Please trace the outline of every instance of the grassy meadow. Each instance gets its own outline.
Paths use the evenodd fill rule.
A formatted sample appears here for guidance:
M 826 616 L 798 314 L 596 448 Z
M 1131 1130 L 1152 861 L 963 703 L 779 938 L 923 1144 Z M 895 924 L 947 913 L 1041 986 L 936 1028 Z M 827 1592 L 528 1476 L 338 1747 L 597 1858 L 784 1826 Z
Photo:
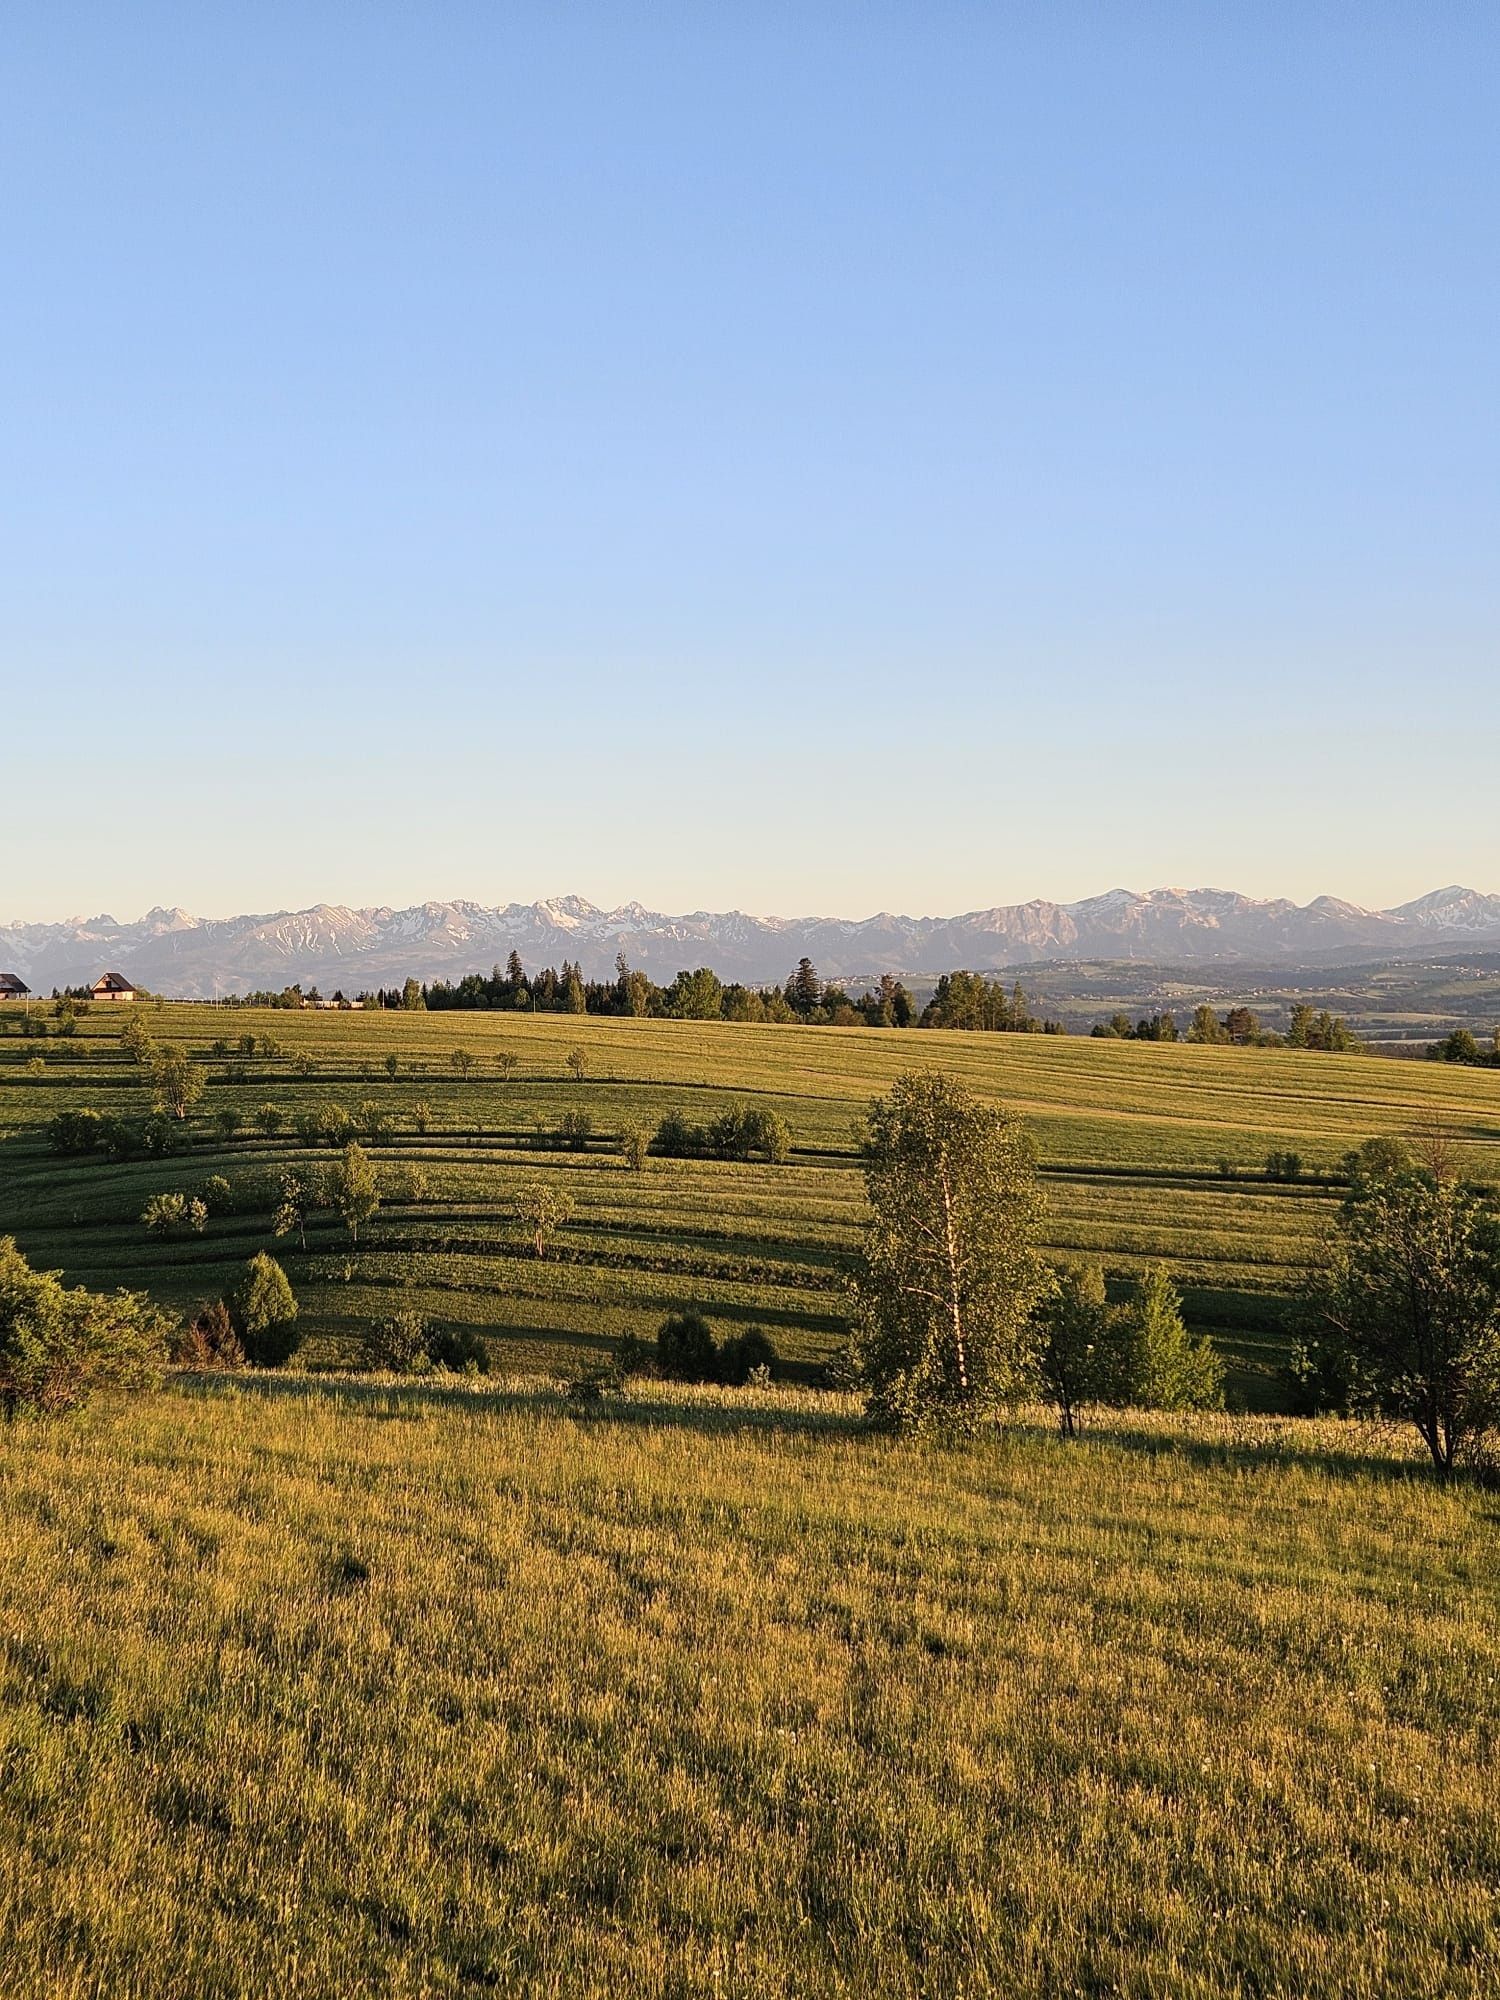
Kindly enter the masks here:
M 1287 1420 L 1111 1417 L 1068 1445 L 1040 1418 L 960 1453 L 859 1434 L 847 1399 L 803 1390 L 683 1391 L 641 1386 L 600 1415 L 577 1412 L 549 1389 L 272 1376 L 192 1383 L 58 1425 L 17 1425 L 0 1461 L 0 1990 L 8 2000 L 334 2000 L 334 1996 L 934 1996 L 1486 1996 L 1500 1988 L 1500 1575 L 1494 1495 L 1434 1481 L 1397 1440 Z
M 22 1040 L 19 1007 L 0 1011 L 0 1218 L 34 1263 L 95 1287 L 129 1283 L 181 1308 L 225 1291 L 252 1250 L 273 1247 L 298 1292 L 311 1366 L 352 1362 L 362 1328 L 398 1304 L 483 1333 L 505 1370 L 558 1372 L 630 1329 L 649 1338 L 666 1312 L 695 1301 L 726 1330 L 762 1325 L 794 1367 L 811 1370 L 840 1344 L 845 1326 L 841 1263 L 859 1233 L 864 1198 L 851 1129 L 865 1102 L 905 1066 L 937 1064 L 1028 1117 L 1046 1175 L 1052 1249 L 1097 1254 L 1121 1282 L 1150 1259 L 1166 1259 L 1185 1288 L 1190 1319 L 1225 1348 L 1235 1395 L 1252 1406 L 1275 1405 L 1284 1300 L 1319 1243 L 1338 1189 L 1311 1180 L 1272 1185 L 1259 1173 L 1268 1150 L 1298 1150 L 1310 1170 L 1327 1170 L 1364 1137 L 1442 1127 L 1472 1172 L 1500 1179 L 1500 1073 L 1363 1057 L 943 1032 L 885 1032 L 481 1013 L 293 1013 L 172 1005 L 139 1009 L 153 1037 L 181 1042 L 203 1061 L 208 1086 L 193 1115 L 191 1154 L 122 1163 L 52 1156 L 44 1128 L 57 1111 L 83 1106 L 140 1118 L 151 1103 L 147 1075 L 117 1044 L 128 1009 L 89 1009 L 71 1039 Z M 331 1214 L 315 1220 L 306 1250 L 269 1232 L 272 1191 L 282 1168 L 332 1158 L 301 1147 L 292 1128 L 299 1114 L 325 1104 L 378 1109 L 389 1134 L 371 1147 L 387 1187 L 386 1205 L 355 1248 Z M 774 1106 L 790 1128 L 794 1151 L 785 1165 L 653 1160 L 637 1174 L 615 1156 L 614 1135 L 675 1108 L 700 1121 L 739 1098 Z M 138 1218 L 152 1192 L 196 1188 L 211 1173 L 231 1180 L 236 1208 L 187 1241 L 149 1239 Z M 529 1256 L 513 1216 L 519 1190 L 543 1176 L 568 1190 L 574 1211 L 546 1260 Z M 580 1110 L 594 1121 L 591 1147 L 575 1154 L 535 1149 L 536 1132 Z M 209 1053 L 244 1034 L 273 1035 L 283 1053 L 244 1060 Z M 269 1141 L 252 1124 L 263 1104 L 283 1112 L 283 1131 Z M 244 1122 L 230 1141 L 217 1136 L 214 1115 L 229 1105 Z M 415 1199 L 399 1195 L 404 1170 L 416 1166 L 423 1185 Z M 576 1046 L 587 1062 L 580 1082 L 565 1061 Z M 467 1078 L 453 1060 L 459 1049 L 474 1058 Z

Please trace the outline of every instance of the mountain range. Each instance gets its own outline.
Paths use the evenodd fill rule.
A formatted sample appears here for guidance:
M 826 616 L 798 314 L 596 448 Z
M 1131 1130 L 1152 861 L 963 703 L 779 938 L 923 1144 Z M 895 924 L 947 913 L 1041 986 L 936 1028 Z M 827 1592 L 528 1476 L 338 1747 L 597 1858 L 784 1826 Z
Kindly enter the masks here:
M 1248 964 L 1285 967 L 1390 959 L 1469 945 L 1500 946 L 1500 897 L 1454 886 L 1386 910 L 1370 910 L 1324 895 L 1305 905 L 1212 889 L 1116 891 L 1069 904 L 1038 900 L 943 918 L 881 914 L 865 919 L 751 917 L 741 912 L 666 915 L 632 903 L 606 911 L 577 896 L 493 908 L 473 901 L 430 902 L 400 910 L 319 905 L 303 911 L 209 919 L 159 907 L 133 923 L 109 917 L 0 926 L 0 972 L 14 971 L 38 992 L 89 982 L 107 968 L 169 996 L 200 997 L 296 984 L 350 992 L 487 970 L 516 950 L 529 971 L 569 958 L 595 978 L 612 972 L 618 952 L 658 979 L 704 963 L 726 980 L 780 981 L 804 955 L 825 975 L 855 982 L 889 971 L 911 978 L 962 968 L 988 971 L 1042 961 L 1124 960 L 1171 965 Z

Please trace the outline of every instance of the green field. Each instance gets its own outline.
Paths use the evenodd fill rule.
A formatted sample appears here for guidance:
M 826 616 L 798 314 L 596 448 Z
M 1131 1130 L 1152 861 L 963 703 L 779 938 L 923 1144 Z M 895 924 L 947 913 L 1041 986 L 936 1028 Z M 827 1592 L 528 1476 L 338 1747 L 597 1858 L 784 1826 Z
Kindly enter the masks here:
M 359 1331 L 398 1303 L 483 1331 L 506 1369 L 557 1371 L 629 1328 L 650 1337 L 665 1312 L 695 1300 L 722 1326 L 761 1324 L 791 1362 L 810 1369 L 838 1346 L 845 1321 L 841 1263 L 858 1236 L 864 1197 L 851 1132 L 863 1104 L 905 1066 L 938 1064 L 1031 1120 L 1045 1172 L 1053 1249 L 1097 1253 L 1121 1280 L 1150 1258 L 1166 1259 L 1185 1287 L 1190 1318 L 1225 1346 L 1236 1393 L 1254 1405 L 1275 1402 L 1284 1299 L 1317 1249 L 1338 1191 L 1325 1184 L 1271 1185 L 1256 1177 L 1268 1149 L 1297 1149 L 1311 1169 L 1332 1170 L 1346 1149 L 1374 1133 L 1419 1133 L 1438 1121 L 1471 1171 L 1500 1180 L 1500 1073 L 1376 1059 L 1044 1037 L 857 1031 L 474 1013 L 286 1013 L 176 1005 L 140 1010 L 153 1036 L 186 1044 L 207 1066 L 191 1155 L 122 1164 L 52 1157 L 43 1130 L 54 1112 L 78 1105 L 143 1117 L 151 1100 L 145 1074 L 117 1045 L 124 1012 L 89 1011 L 74 1038 L 23 1042 L 15 1007 L 0 1042 L 0 1221 L 34 1262 L 94 1286 L 139 1285 L 176 1307 L 225 1291 L 252 1250 L 274 1246 L 301 1298 L 312 1365 L 354 1360 Z M 356 1250 L 331 1215 L 317 1220 L 306 1251 L 269 1235 L 270 1191 L 282 1167 L 311 1157 L 288 1132 L 268 1142 L 249 1126 L 258 1106 L 275 1104 L 287 1118 L 324 1104 L 379 1107 L 392 1132 L 372 1149 L 390 1188 L 414 1164 L 426 1183 L 420 1200 L 389 1199 Z M 634 1174 L 612 1152 L 613 1134 L 677 1108 L 700 1120 L 738 1097 L 776 1106 L 795 1145 L 785 1166 L 659 1161 Z M 152 1191 L 195 1187 L 214 1172 L 235 1184 L 237 1206 L 198 1238 L 166 1245 L 148 1238 L 138 1218 Z M 513 1219 L 518 1190 L 539 1176 L 557 1177 L 575 1199 L 574 1216 L 544 1262 L 527 1254 Z M 536 1131 L 580 1109 L 594 1120 L 591 1150 L 573 1155 L 535 1149 Z M 243 1081 L 210 1047 L 248 1032 L 274 1035 L 286 1052 L 247 1062 Z M 214 1113 L 230 1104 L 247 1124 L 228 1144 L 214 1134 Z M 573 1046 L 587 1054 L 582 1083 L 565 1066 Z M 467 1080 L 451 1060 L 460 1047 L 476 1058 Z M 502 1050 L 518 1058 L 509 1082 L 495 1067 Z M 417 1104 L 430 1107 L 426 1135 L 414 1129 Z
M 1263 1996 L 1486 1996 L 1500 1989 L 1500 1580 L 1492 1493 L 1434 1481 L 1394 1440 L 1282 1419 L 1111 1419 L 1066 1445 L 1043 1418 L 959 1453 L 859 1434 L 849 1401 L 824 1392 L 636 1390 L 602 1416 L 572 1415 L 556 1393 L 263 1376 L 93 1408 L 71 1424 L 17 1426 L 0 1463 L 0 1991 L 10 2000 L 356 2000 L 356 1996 L 747 1996 Z

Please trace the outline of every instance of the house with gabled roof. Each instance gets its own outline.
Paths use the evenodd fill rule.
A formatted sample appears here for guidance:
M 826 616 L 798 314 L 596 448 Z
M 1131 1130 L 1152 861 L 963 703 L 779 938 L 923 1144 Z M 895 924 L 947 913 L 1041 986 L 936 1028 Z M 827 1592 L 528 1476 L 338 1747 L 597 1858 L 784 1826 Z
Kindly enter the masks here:
M 102 1001 L 133 1002 L 137 997 L 135 987 L 122 974 L 110 971 L 100 976 L 89 989 L 89 997 L 93 1000 Z
M 15 1000 L 30 998 L 30 989 L 17 975 L 8 972 L 0 974 L 0 1000 L 10 999 Z

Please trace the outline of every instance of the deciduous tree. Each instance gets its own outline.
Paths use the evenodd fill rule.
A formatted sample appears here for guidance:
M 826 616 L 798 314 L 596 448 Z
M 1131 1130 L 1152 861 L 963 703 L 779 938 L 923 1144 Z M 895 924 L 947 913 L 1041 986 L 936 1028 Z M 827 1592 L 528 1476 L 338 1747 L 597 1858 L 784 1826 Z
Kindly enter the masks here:
M 178 1120 L 184 1120 L 203 1093 L 206 1082 L 202 1068 L 192 1062 L 186 1050 L 179 1045 L 169 1043 L 156 1048 L 152 1057 L 152 1077 L 156 1104 L 159 1109 Z
M 1030 1137 L 1020 1122 L 1001 1109 L 979 1103 L 963 1086 L 942 1074 L 906 1074 L 870 1106 L 863 1152 L 872 1215 L 853 1289 L 858 1314 L 853 1356 L 870 1390 L 872 1413 L 896 1423 L 972 1422 L 1016 1399 L 1033 1384 L 1038 1338 L 1034 1310 L 1051 1289 L 1052 1279 L 1035 1244 L 1042 1205 Z
M 1444 1159 L 1430 1166 L 1394 1156 L 1369 1158 L 1354 1178 L 1341 1211 L 1329 1269 L 1314 1289 L 1316 1364 L 1323 1383 L 1338 1383 L 1340 1401 L 1414 1423 L 1439 1470 L 1492 1455 L 1500 1428 L 1500 1215 L 1493 1192 L 1465 1183 Z
M 1056 1272 L 1056 1293 L 1042 1306 L 1040 1372 L 1045 1392 L 1058 1409 L 1061 1430 L 1066 1437 L 1075 1435 L 1080 1411 L 1085 1405 L 1119 1403 L 1128 1397 L 1129 1342 L 1121 1314 L 1108 1305 L 1103 1270 L 1096 1261 L 1062 1265 Z
M 525 1228 L 536 1258 L 543 1259 L 552 1236 L 566 1223 L 573 1211 L 572 1199 L 562 1189 L 537 1181 L 522 1191 L 518 1203 L 518 1214 Z
M 1126 1310 L 1131 1340 L 1129 1400 L 1145 1408 L 1171 1410 L 1219 1408 L 1223 1405 L 1224 1373 L 1222 1362 L 1208 1338 L 1192 1336 L 1182 1317 L 1181 1300 L 1164 1266 L 1150 1267 L 1137 1282 Z
M 358 1141 L 351 1141 L 345 1147 L 330 1180 L 330 1194 L 333 1205 L 348 1229 L 352 1241 L 357 1243 L 360 1227 L 373 1217 L 380 1205 L 379 1181 L 373 1162 Z

